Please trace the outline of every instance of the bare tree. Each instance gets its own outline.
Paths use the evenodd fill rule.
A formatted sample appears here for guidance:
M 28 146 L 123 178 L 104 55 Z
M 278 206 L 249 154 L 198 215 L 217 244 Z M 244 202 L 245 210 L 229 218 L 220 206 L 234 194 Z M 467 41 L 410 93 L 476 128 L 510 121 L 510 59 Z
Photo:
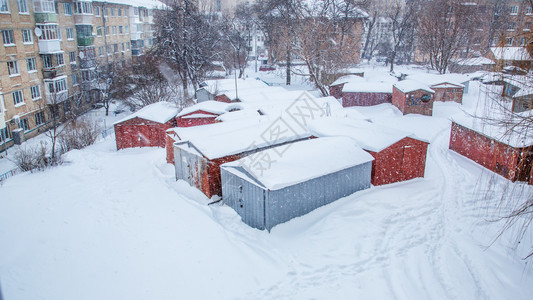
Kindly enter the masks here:
M 425 3 L 422 7 L 420 22 L 419 37 L 419 44 L 422 51 L 428 55 L 432 68 L 441 73 L 446 73 L 450 60 L 457 56 L 458 52 L 474 38 L 476 34 L 477 15 L 475 10 L 472 10 L 470 5 L 458 1 L 450 0 L 433 0 Z
M 391 39 L 392 41 L 390 47 L 391 49 L 388 56 L 388 60 L 390 63 L 390 71 L 393 72 L 395 61 L 399 51 L 406 48 L 406 45 L 414 39 L 414 31 L 417 26 L 419 7 L 418 3 L 415 1 L 410 1 L 405 5 L 398 0 L 396 0 L 387 16 L 391 22 Z
M 171 2 L 166 8 L 157 12 L 155 21 L 156 41 L 154 44 L 154 53 L 166 61 L 169 66 L 176 69 L 182 83 L 184 96 L 189 98 L 189 84 L 196 88 L 200 82 L 204 79 L 206 73 L 213 69 L 213 63 L 218 57 L 217 49 L 221 36 L 216 29 L 217 21 L 217 16 L 214 14 L 209 14 L 201 13 L 196 5 L 196 1 L 189 0 Z
M 248 64 L 250 42 L 252 38 L 252 31 L 256 24 L 253 9 L 246 2 L 238 5 L 234 16 L 225 16 L 220 28 L 224 38 L 220 45 L 220 57 L 227 69 L 237 69 L 239 72 L 238 78 L 242 78 L 245 70 Z

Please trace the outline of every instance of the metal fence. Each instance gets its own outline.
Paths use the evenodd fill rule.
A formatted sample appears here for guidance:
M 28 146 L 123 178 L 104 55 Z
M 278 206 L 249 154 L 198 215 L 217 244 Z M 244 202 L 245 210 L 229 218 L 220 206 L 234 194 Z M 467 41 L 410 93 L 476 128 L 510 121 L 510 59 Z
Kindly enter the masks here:
M 17 168 L 9 171 L 2 174 L 0 174 L 0 183 L 1 183 L 8 178 L 20 173 L 21 173 L 21 170 Z

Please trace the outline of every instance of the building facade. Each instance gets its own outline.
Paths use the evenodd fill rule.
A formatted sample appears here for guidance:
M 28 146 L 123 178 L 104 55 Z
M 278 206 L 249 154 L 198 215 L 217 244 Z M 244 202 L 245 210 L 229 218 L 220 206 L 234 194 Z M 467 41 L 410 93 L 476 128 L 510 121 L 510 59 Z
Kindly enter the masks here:
M 114 67 L 124 67 L 130 64 L 133 56 L 142 55 L 153 43 L 153 10 L 162 5 L 159 1 L 134 2 L 124 0 L 108 1 L 71 0 L 0 0 L 0 30 L 2 34 L 2 46 L 0 46 L 0 109 L 0 149 L 22 141 L 43 132 L 57 120 L 65 117 L 72 112 L 79 113 L 88 109 L 100 99 L 99 95 L 98 74 Z

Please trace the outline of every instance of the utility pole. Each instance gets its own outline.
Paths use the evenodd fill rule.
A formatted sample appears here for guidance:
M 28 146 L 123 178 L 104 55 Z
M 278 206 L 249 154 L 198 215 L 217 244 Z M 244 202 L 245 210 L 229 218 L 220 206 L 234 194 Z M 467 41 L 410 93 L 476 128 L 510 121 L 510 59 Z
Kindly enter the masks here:
M 257 27 L 254 23 L 254 45 L 255 63 L 255 73 L 259 72 L 258 71 L 258 65 L 257 67 L 258 59 L 257 42 Z

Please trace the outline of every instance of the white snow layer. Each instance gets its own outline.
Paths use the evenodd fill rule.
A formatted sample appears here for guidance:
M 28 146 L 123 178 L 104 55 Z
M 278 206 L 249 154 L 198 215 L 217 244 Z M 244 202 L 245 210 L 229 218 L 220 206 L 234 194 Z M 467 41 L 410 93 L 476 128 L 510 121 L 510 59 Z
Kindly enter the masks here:
M 215 114 L 222 114 L 226 112 L 228 107 L 230 104 L 222 102 L 216 101 L 204 101 L 185 108 L 176 116 L 178 117 L 182 116 L 198 111 L 203 111 Z
M 340 137 L 329 137 L 307 140 L 285 145 L 262 151 L 236 161 L 221 165 L 228 168 L 242 167 L 264 187 L 270 190 L 277 190 L 322 176 L 330 174 L 372 161 L 373 157 L 368 153 L 360 148 L 354 141 L 348 138 Z M 263 164 L 257 166 L 256 158 Z
M 137 117 L 140 118 L 163 124 L 167 122 L 173 118 L 177 115 L 179 110 L 174 103 L 164 102 L 158 102 L 144 107 L 138 111 L 114 123 L 115 124 L 121 123 L 128 120 L 133 119 Z
M 423 90 L 431 93 L 435 93 L 434 92 L 433 90 L 429 88 L 429 86 L 423 83 L 413 80 L 405 80 L 401 81 L 398 81 L 400 82 L 394 84 L 395 87 L 404 93 L 407 93 L 412 92 L 418 90 Z

